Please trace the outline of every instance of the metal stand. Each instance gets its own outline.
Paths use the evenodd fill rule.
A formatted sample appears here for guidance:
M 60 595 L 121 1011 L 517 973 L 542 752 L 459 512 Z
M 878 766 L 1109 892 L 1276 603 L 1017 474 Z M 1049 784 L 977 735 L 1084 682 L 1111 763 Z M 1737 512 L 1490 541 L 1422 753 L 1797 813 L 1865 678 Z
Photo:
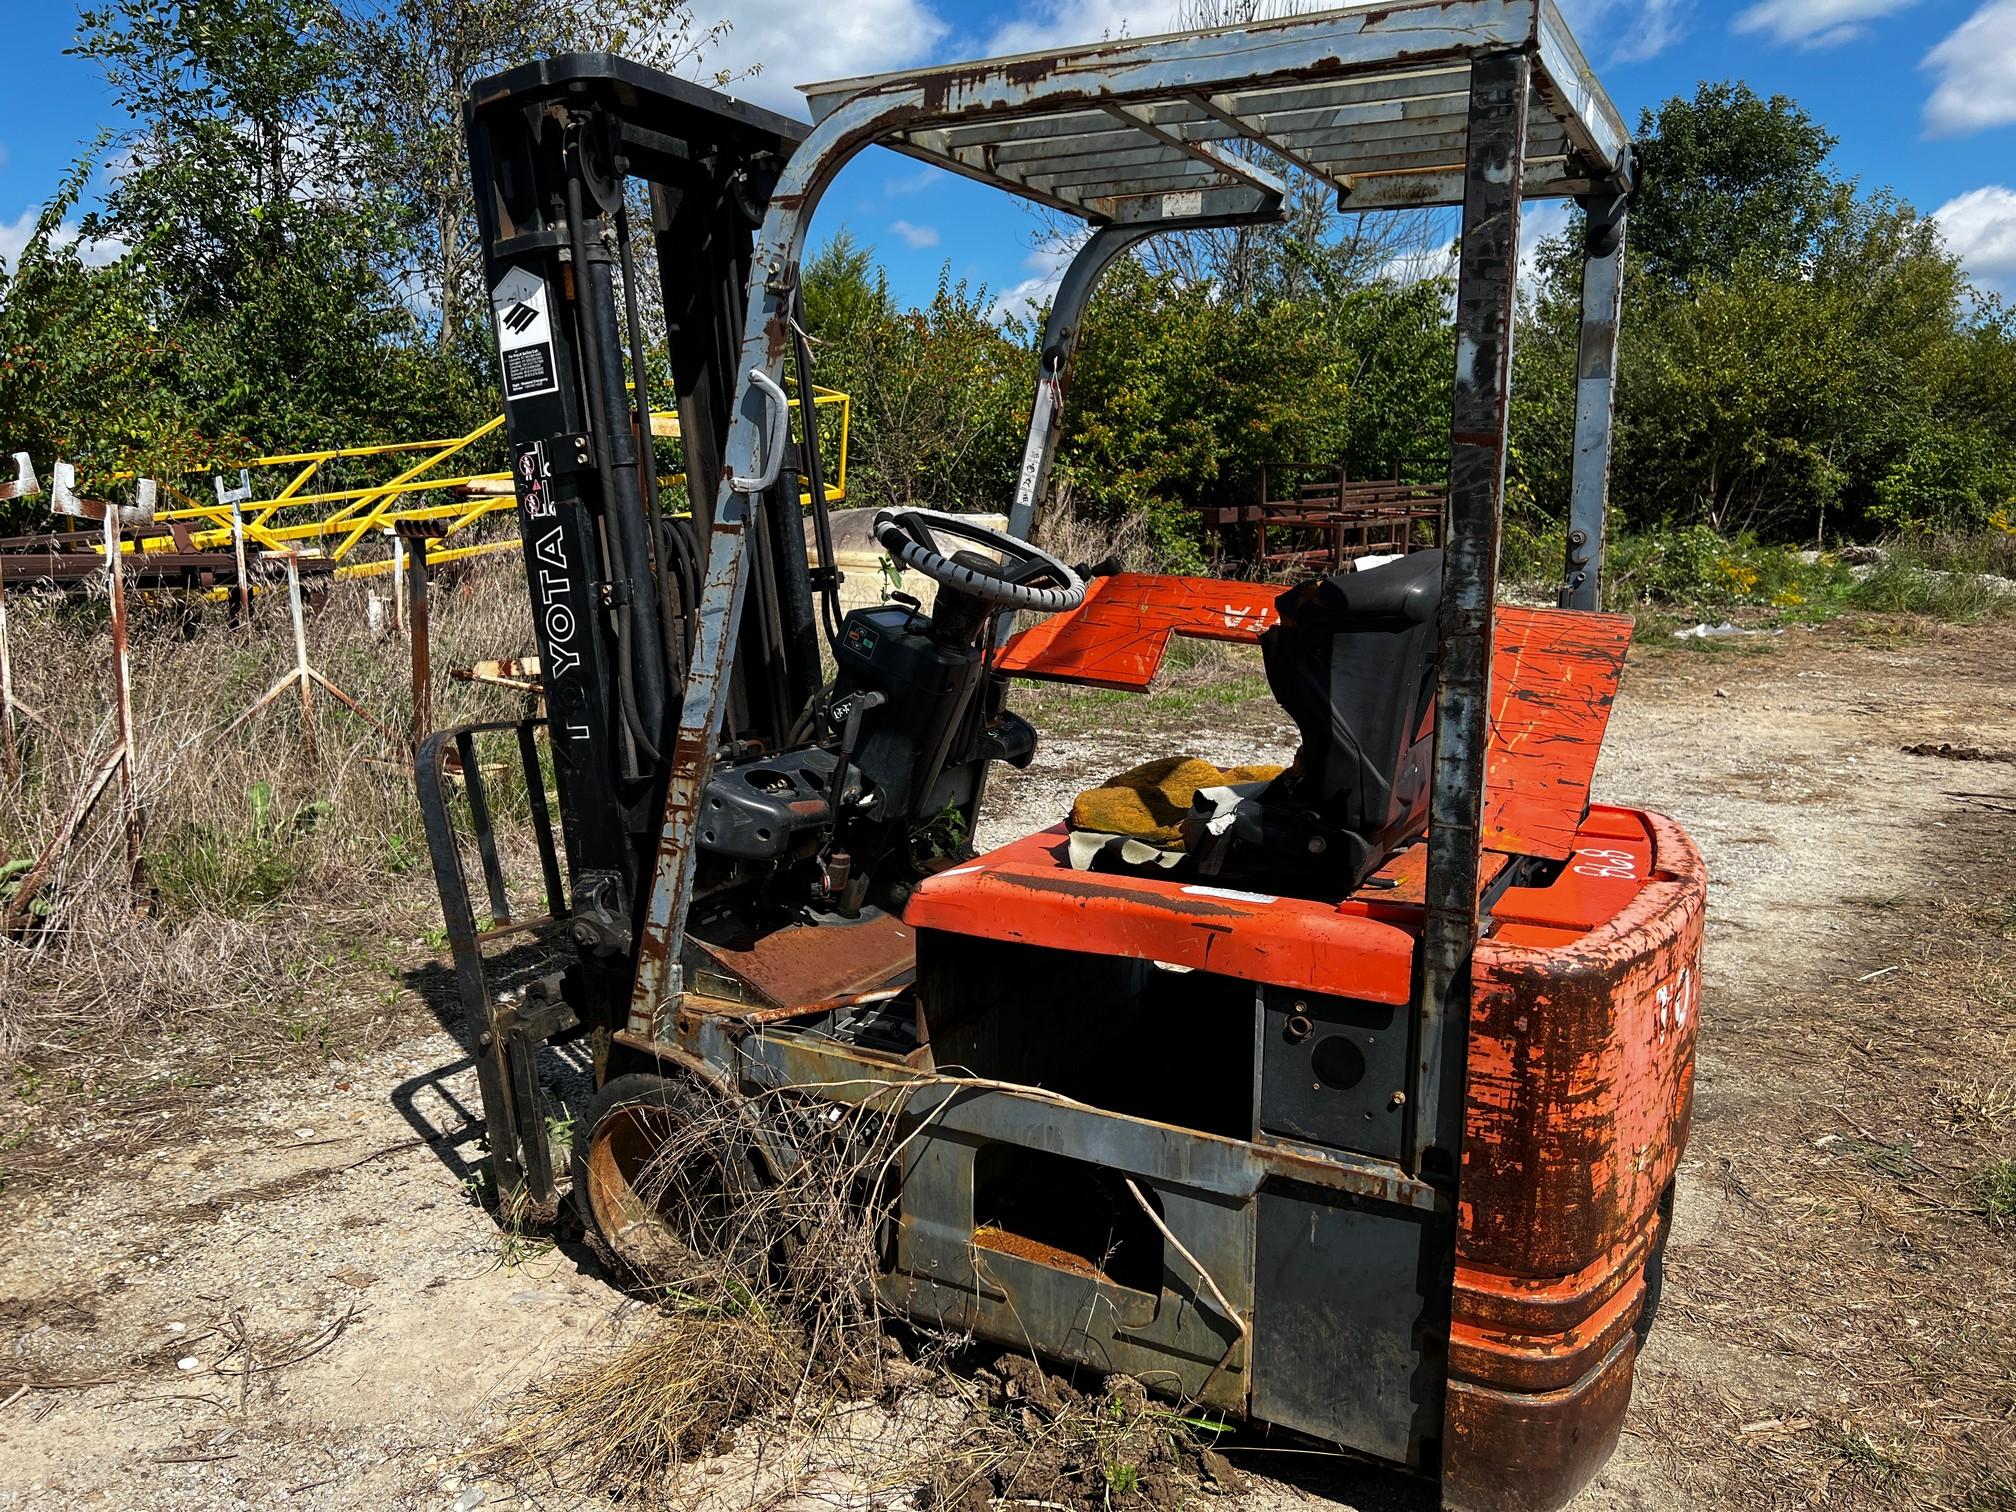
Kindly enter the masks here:
M 402 622 L 409 628 L 412 691 L 410 739 L 415 752 L 432 730 L 431 701 L 431 631 L 425 522 L 402 522 L 395 543 L 395 625 Z
M 298 689 L 302 708 L 304 745 L 311 763 L 316 758 L 313 721 L 313 689 L 318 686 L 343 707 L 384 735 L 389 745 L 399 744 L 396 736 L 310 663 L 308 657 L 297 551 L 291 548 L 287 552 L 270 554 L 285 561 L 296 665 L 220 732 L 220 737 L 229 736 L 269 703 L 291 688 Z
M 231 528 L 236 574 L 236 611 L 241 623 L 249 625 L 252 611 L 252 599 L 247 570 L 246 538 L 242 507 L 253 496 L 248 469 L 241 469 L 239 486 L 227 491 L 222 476 L 213 479 L 219 505 L 228 505 L 231 513 Z
M 142 882 L 142 840 L 143 822 L 137 795 L 128 649 L 128 638 L 121 522 L 116 507 L 107 506 L 103 512 L 110 623 L 113 651 L 112 665 L 118 738 L 117 750 L 129 886 L 137 892 Z M 143 504 L 143 515 L 151 515 L 151 507 Z
M 152 480 L 139 480 L 137 506 L 124 512 L 117 504 L 79 498 L 74 491 L 75 467 L 59 461 L 52 468 L 52 505 L 58 512 L 102 522 L 111 641 L 111 669 L 117 734 L 114 744 L 98 758 L 60 819 L 55 833 L 23 877 L 0 922 L 0 933 L 15 933 L 31 915 L 33 902 L 116 773 L 119 777 L 128 889 L 137 902 L 144 890 L 144 818 L 138 792 L 128 650 L 122 515 L 141 523 L 152 518 L 156 489 Z M 4 627 L 4 584 L 0 587 L 0 705 L 42 720 L 12 696 Z M 4 720 L 10 779 L 15 775 L 15 753 L 10 712 Z
M 15 700 L 13 696 L 11 658 L 8 631 L 4 563 L 0 563 L 0 751 L 4 751 L 4 763 L 7 780 L 11 783 L 18 782 L 20 775 L 19 759 L 14 723 Z
M 19 781 L 19 761 L 14 724 L 14 711 L 17 706 L 13 696 L 11 661 L 8 634 L 4 565 L 4 559 L 0 559 L 0 752 L 4 752 L 4 762 L 7 779 L 10 783 Z M 14 453 L 17 476 L 14 481 L 0 485 L 0 503 L 36 496 L 41 492 L 28 453 Z

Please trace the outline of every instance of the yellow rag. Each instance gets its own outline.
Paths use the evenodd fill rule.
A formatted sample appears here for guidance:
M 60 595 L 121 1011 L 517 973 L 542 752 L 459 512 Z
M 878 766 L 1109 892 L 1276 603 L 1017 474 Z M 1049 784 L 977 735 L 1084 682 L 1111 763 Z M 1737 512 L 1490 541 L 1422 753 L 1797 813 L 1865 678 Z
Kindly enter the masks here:
M 1075 829 L 1122 835 L 1165 847 L 1180 844 L 1182 819 L 1189 813 L 1197 789 L 1244 783 L 1271 781 L 1284 770 L 1279 765 L 1246 765 L 1223 769 L 1197 758 L 1178 756 L 1157 759 L 1116 775 L 1101 786 L 1082 792 L 1073 803 L 1069 823 Z

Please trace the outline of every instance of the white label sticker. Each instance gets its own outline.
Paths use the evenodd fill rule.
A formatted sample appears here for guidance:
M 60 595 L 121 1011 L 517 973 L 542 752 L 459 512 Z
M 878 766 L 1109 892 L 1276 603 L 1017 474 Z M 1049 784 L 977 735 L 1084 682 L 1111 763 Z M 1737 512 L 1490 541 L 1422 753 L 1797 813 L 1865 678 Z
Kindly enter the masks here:
M 1198 215 L 1202 213 L 1203 196 L 1201 191 L 1166 192 L 1162 197 L 1162 218 L 1172 218 Z
M 1187 895 L 1222 899 L 1249 903 L 1272 904 L 1280 900 L 1277 896 L 1260 894 L 1241 890 L 1199 885 L 1187 885 L 1180 890 Z
M 505 399 L 513 400 L 557 391 L 558 387 L 547 287 L 541 279 L 524 268 L 512 268 L 491 291 L 496 321 Z

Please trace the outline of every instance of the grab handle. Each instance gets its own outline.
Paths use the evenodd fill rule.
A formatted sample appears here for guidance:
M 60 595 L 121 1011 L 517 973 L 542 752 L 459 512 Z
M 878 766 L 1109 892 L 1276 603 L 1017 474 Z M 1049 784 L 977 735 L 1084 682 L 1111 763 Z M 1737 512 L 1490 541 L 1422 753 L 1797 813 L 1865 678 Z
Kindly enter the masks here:
M 763 492 L 774 484 L 780 473 L 788 439 L 788 400 L 783 388 L 761 368 L 751 368 L 749 375 L 749 383 L 766 396 L 768 413 L 763 444 L 758 460 L 759 472 L 755 476 L 731 475 L 728 480 L 730 488 L 739 493 L 750 494 Z

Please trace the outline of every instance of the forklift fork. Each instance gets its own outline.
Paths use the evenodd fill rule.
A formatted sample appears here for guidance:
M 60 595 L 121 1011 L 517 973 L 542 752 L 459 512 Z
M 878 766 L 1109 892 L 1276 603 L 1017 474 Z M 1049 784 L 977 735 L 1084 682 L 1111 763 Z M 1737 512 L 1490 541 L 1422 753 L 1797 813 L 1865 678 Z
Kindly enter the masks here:
M 535 734 L 544 720 L 477 724 L 435 733 L 421 745 L 416 764 L 417 795 L 441 899 L 456 984 L 465 1022 L 475 1032 L 473 1046 L 500 1212 L 544 1223 L 556 1216 L 558 1204 L 544 1100 L 537 1072 L 538 1046 L 579 1029 L 579 1020 L 560 992 L 558 976 L 542 977 L 518 988 L 493 993 L 484 946 L 507 937 L 541 938 L 565 923 L 568 910 Z M 486 780 L 475 749 L 478 735 L 513 733 L 541 864 L 546 912 L 521 918 L 513 913 L 495 837 Z M 466 838 L 475 840 L 489 906 L 489 923 L 479 929 L 465 866 L 464 833 L 457 828 L 453 788 L 460 786 L 467 820 Z

